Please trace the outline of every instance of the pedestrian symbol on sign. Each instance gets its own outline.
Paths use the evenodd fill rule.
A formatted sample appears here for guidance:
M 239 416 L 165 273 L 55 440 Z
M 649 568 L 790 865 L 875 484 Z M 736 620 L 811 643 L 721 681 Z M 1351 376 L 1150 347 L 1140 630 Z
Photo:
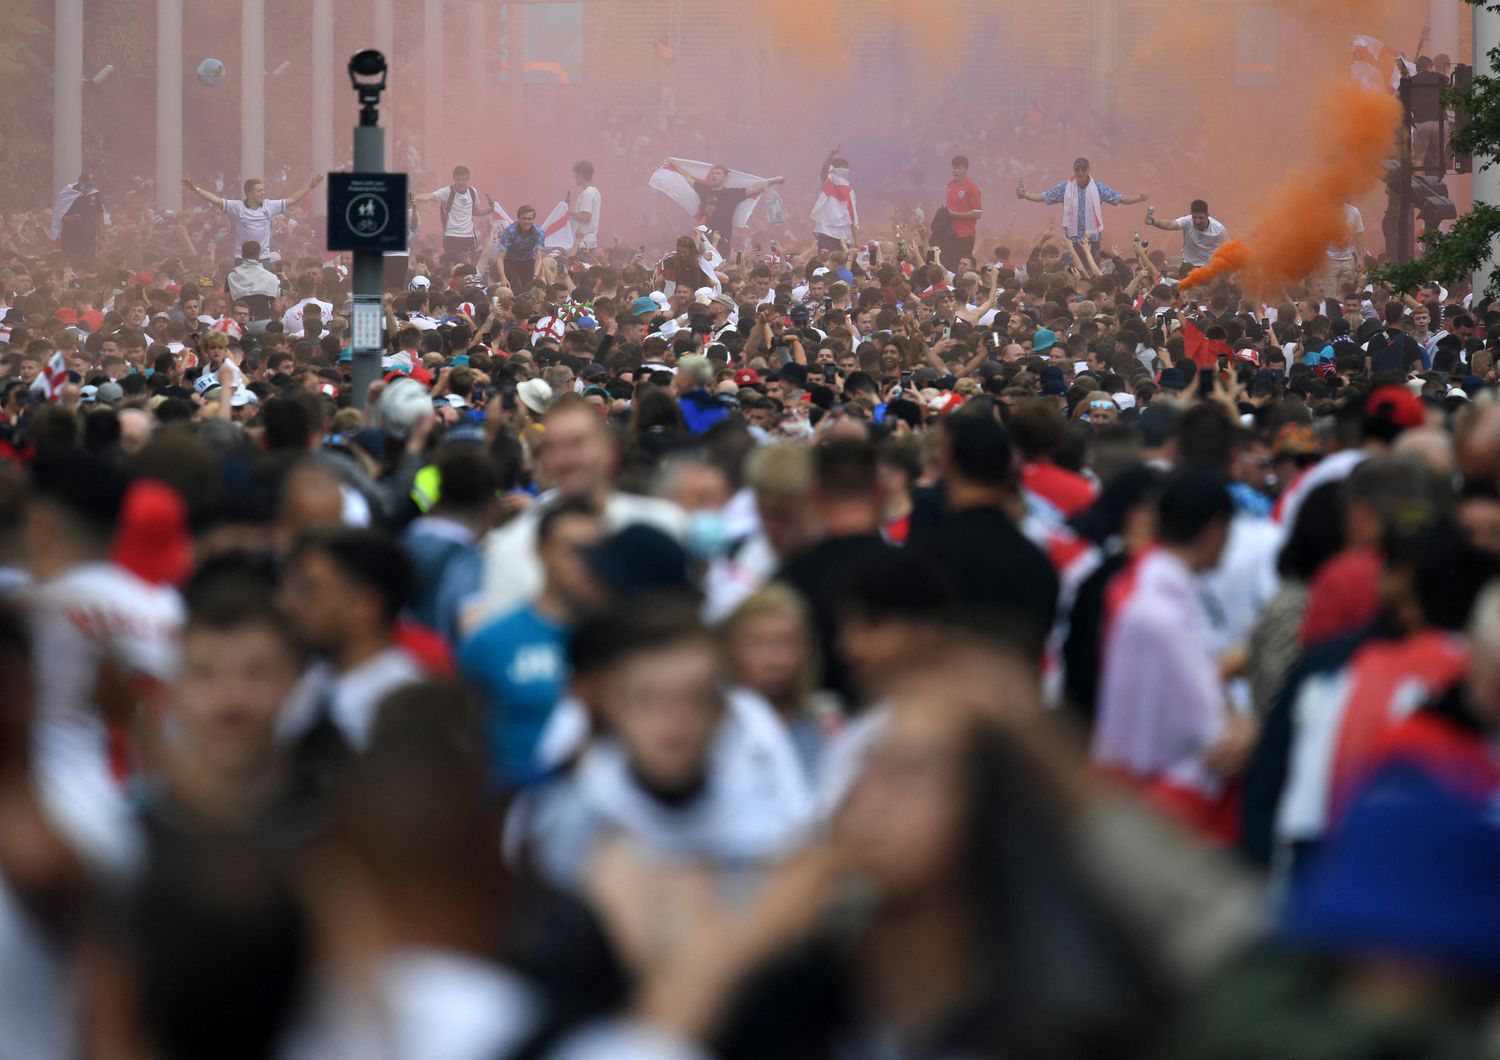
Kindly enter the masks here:
M 389 213 L 386 205 L 380 197 L 370 194 L 361 194 L 351 200 L 347 208 L 346 215 L 350 229 L 361 236 L 369 238 L 377 236 L 385 230 L 389 220 Z

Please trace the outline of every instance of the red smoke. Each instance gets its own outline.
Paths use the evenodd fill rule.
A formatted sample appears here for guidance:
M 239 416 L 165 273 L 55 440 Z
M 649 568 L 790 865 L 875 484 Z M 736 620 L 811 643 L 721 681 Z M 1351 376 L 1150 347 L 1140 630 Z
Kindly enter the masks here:
M 1401 120 L 1400 104 L 1389 94 L 1370 91 L 1351 81 L 1338 84 L 1323 100 L 1320 119 L 1312 124 L 1328 138 L 1324 160 L 1290 174 L 1270 196 L 1243 240 L 1233 240 L 1221 246 L 1207 266 L 1193 271 L 1182 281 L 1182 288 L 1201 286 L 1227 273 L 1238 272 L 1241 286 L 1252 296 L 1269 296 L 1310 277 L 1325 266 L 1327 246 L 1347 240 L 1343 206 L 1368 194 L 1384 177 L 1383 161 L 1395 155 L 1397 130 Z

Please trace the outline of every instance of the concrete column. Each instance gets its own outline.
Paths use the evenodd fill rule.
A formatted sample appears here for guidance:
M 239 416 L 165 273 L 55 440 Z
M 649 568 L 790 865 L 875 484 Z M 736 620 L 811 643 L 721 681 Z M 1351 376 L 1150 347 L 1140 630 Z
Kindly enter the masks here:
M 388 64 L 395 65 L 394 0 L 374 0 L 374 47 L 386 57 Z M 389 150 L 386 146 L 386 137 L 381 137 L 382 169 L 390 169 Z M 398 111 L 387 100 L 386 113 L 409 114 L 409 110 L 403 108 Z M 393 120 L 387 120 L 387 126 L 394 126 Z M 405 168 L 404 163 L 396 168 Z
M 1114 110 L 1118 86 L 1118 25 L 1119 19 L 1118 0 L 1095 0 L 1094 7 L 1093 53 L 1089 78 L 1091 110 L 1097 114 L 1111 114 Z
M 1447 54 L 1455 64 L 1461 60 L 1458 55 L 1459 41 L 1459 19 L 1462 0 L 1429 0 L 1428 24 L 1430 29 L 1430 42 L 1426 53 L 1430 55 Z
M 311 168 L 314 173 L 328 172 L 334 165 L 333 128 L 333 77 L 344 70 L 334 54 L 333 0 L 312 0 L 311 53 Z
M 1495 76 L 1496 72 L 1490 64 L 1488 52 L 1500 45 L 1500 12 L 1491 11 L 1484 3 L 1473 6 L 1474 75 Z M 1480 168 L 1481 159 L 1476 158 L 1473 185 L 1475 202 L 1500 206 L 1500 167 Z M 1500 255 L 1500 237 L 1492 241 L 1489 259 L 1474 272 L 1474 286 L 1476 296 L 1482 293 L 1496 270 L 1496 260 Z
M 184 69 L 182 0 L 157 0 L 156 184 L 158 208 L 166 210 L 180 210 L 182 206 L 183 144 L 183 87 Z
M 525 27 L 526 3 L 511 2 L 506 5 L 507 15 L 507 52 L 508 74 L 507 94 L 510 102 L 510 128 L 515 130 L 526 129 L 526 93 L 525 48 L 526 32 Z
M 241 0 L 242 21 L 241 58 L 241 139 L 240 180 L 265 177 L 265 96 L 264 92 L 265 70 L 265 0 Z
M 423 129 L 417 140 L 422 144 L 423 164 L 428 177 L 446 174 L 451 167 L 462 162 L 443 154 L 447 147 L 439 134 L 442 127 L 443 67 L 443 25 L 444 3 L 440 0 L 425 0 L 423 16 Z
M 83 164 L 83 0 L 56 0 L 54 30 L 54 113 L 53 154 L 54 168 L 53 193 L 79 178 Z
M 490 39 L 490 26 L 486 2 L 470 2 L 467 9 L 468 23 L 467 34 L 469 75 L 472 79 L 473 100 L 485 100 L 489 89 L 489 52 L 493 43 Z

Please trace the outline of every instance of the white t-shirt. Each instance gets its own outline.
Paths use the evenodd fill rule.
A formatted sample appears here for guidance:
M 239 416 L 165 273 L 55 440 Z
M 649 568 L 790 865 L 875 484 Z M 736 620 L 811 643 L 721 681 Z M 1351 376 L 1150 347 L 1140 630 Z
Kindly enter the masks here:
M 476 230 L 474 215 L 476 207 L 482 198 L 481 192 L 471 185 L 465 192 L 455 195 L 453 188 L 450 184 L 436 190 L 433 194 L 441 209 L 447 209 L 444 235 L 451 237 L 476 237 Z
M 315 296 L 303 299 L 286 311 L 283 317 L 283 330 L 287 335 L 304 335 L 303 311 L 307 305 L 317 305 L 322 313 L 321 321 L 325 324 L 331 321 L 333 314 L 333 304 L 319 300 Z
M 1177 219 L 1177 224 L 1183 234 L 1183 261 L 1192 266 L 1199 267 L 1207 264 L 1224 239 L 1227 230 L 1221 223 L 1210 216 L 1207 230 L 1200 231 L 1196 228 L 1191 214 Z
M 1349 233 L 1349 239 L 1343 244 L 1330 244 L 1327 253 L 1330 260 L 1337 261 L 1353 261 L 1355 257 L 1355 236 L 1365 233 L 1365 228 L 1360 211 L 1354 205 L 1346 204 L 1344 208 L 1345 214 L 1345 223 Z
M 222 210 L 234 219 L 234 230 L 232 242 L 234 253 L 238 253 L 244 242 L 255 241 L 261 246 L 263 256 L 270 251 L 271 231 L 271 219 L 286 212 L 286 199 L 265 199 L 259 207 L 248 208 L 243 200 L 223 199 Z
M 597 236 L 599 228 L 601 199 L 598 189 L 591 185 L 580 191 L 574 207 L 574 213 L 590 213 L 590 221 L 584 222 L 575 220 L 575 230 L 577 235 L 579 248 L 597 248 Z
M 306 672 L 288 700 L 278 721 L 278 733 L 285 740 L 299 740 L 318 720 L 318 710 L 325 698 L 330 719 L 353 747 L 362 750 L 368 746 L 381 703 L 389 692 L 424 680 L 424 674 L 417 662 L 401 648 L 390 647 L 342 674 L 336 673 L 328 663 L 316 664 Z

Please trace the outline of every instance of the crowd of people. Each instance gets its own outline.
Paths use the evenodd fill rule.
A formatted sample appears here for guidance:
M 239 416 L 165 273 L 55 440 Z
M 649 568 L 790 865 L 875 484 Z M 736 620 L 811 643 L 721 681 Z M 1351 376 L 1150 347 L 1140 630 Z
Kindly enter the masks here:
M 1398 292 L 1369 281 L 1357 210 L 1319 275 L 1267 301 L 1226 278 L 1184 291 L 1179 282 L 1227 237 L 1205 201 L 1157 206 L 1098 182 L 1086 157 L 1044 191 L 1014 190 L 1053 217 L 1040 237 L 998 246 L 984 215 L 1000 176 L 956 154 L 938 210 L 860 218 L 857 159 L 831 150 L 811 214 L 776 241 L 736 227 L 735 207 L 780 180 L 736 189 L 722 165 L 687 175 L 704 215 L 656 252 L 610 244 L 610 208 L 584 161 L 554 226 L 498 208 L 464 169 L 410 202 L 411 253 L 388 258 L 381 379 L 355 394 L 348 262 L 321 253 L 305 185 L 185 188 L 208 207 L 168 217 L 78 180 L 46 217 L 8 218 L 0 241 L 0 1058 L 499 1058 L 1476 1057 L 1496 1055 L 1500 984 L 1496 730 L 1500 728 L 1500 307 L 1461 288 Z M 1119 224 L 1172 231 L 1161 246 L 1104 234 Z

